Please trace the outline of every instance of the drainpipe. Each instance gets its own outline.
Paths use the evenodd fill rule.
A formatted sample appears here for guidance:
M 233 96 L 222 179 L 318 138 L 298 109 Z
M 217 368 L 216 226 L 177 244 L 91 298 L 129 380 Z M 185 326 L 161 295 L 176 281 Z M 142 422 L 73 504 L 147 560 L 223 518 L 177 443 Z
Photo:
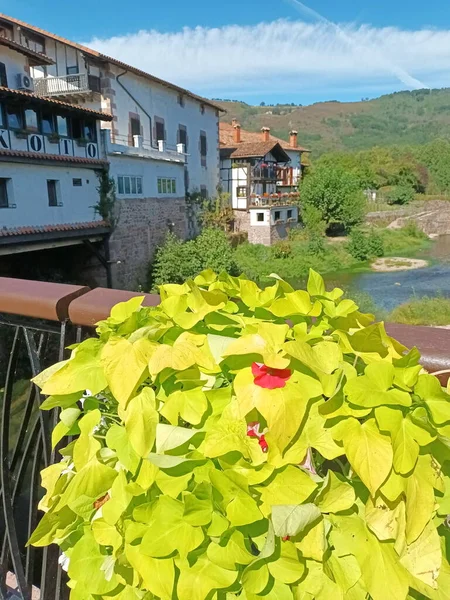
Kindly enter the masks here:
M 128 73 L 128 69 L 126 69 L 115 78 L 117 82 L 125 92 L 137 105 L 142 111 L 149 119 L 150 129 L 150 144 L 153 148 L 152 131 L 152 119 L 150 115 L 137 99 L 133 95 L 125 86 L 119 79 L 127 73 Z

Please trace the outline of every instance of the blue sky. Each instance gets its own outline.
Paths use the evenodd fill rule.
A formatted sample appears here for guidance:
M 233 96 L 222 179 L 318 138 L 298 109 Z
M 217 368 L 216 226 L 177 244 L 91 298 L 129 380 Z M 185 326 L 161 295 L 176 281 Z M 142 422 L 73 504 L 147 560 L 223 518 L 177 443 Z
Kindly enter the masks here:
M 287 101 L 305 104 L 326 99 L 355 100 L 403 89 L 450 86 L 450 0 L 379 0 L 375 3 L 352 0 L 308 0 L 306 7 L 297 0 L 230 0 L 220 3 L 209 0 L 173 0 L 169 3 L 152 0 L 136 0 L 132 3 L 116 0 L 77 0 L 75 11 L 67 0 L 0 0 L 0 10 L 63 36 L 92 45 L 102 51 L 209 97 L 240 98 L 250 103 Z

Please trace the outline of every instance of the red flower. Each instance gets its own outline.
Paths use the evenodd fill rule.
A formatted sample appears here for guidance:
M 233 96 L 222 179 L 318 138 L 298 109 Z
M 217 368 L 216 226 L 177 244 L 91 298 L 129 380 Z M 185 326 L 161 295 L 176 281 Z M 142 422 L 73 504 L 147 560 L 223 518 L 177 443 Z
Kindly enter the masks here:
M 282 537 L 283 542 L 284 541 L 288 541 L 290 538 L 289 534 L 288 536 L 286 536 Z
M 260 422 L 252 422 L 247 425 L 247 437 L 258 438 L 260 447 L 263 452 L 267 453 L 269 448 L 263 432 L 260 432 Z
M 252 372 L 254 376 L 254 383 L 259 386 L 268 389 L 276 389 L 285 387 L 286 381 L 290 378 L 292 373 L 290 369 L 277 369 L 269 367 L 261 363 L 255 363 L 252 364 Z

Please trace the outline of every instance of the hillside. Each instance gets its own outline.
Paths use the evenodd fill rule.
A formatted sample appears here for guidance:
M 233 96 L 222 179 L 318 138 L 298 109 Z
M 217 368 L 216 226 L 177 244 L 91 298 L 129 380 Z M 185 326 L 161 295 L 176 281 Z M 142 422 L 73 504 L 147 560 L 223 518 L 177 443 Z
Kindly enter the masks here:
M 327 152 L 339 150 L 362 150 L 377 146 L 424 144 L 438 137 L 450 139 L 450 87 L 438 90 L 420 90 L 409 92 L 400 92 L 383 96 L 374 100 L 348 103 L 332 101 L 305 106 L 279 105 L 275 106 L 251 106 L 243 102 L 227 101 L 218 101 L 228 113 L 221 120 L 230 121 L 235 116 L 243 127 L 251 131 L 257 131 L 263 126 L 271 127 L 271 134 L 287 139 L 289 130 L 293 128 L 299 131 L 299 144 L 311 149 L 313 158 Z

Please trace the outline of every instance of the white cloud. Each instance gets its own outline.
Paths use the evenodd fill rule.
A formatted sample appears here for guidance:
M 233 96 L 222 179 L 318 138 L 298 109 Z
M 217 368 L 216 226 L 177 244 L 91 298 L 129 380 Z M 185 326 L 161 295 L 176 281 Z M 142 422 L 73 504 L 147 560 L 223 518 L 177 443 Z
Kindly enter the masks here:
M 413 31 L 350 24 L 337 26 L 325 21 L 310 24 L 300 21 L 277 20 L 273 22 L 247 26 L 232 25 L 219 28 L 188 28 L 172 33 L 163 33 L 153 30 L 145 30 L 108 39 L 96 38 L 85 44 L 101 52 L 167 80 L 202 94 L 221 97 L 252 96 L 262 97 L 276 94 L 347 90 L 376 89 L 385 90 L 398 88 L 437 87 L 450 85 L 450 31 L 427 29 Z

